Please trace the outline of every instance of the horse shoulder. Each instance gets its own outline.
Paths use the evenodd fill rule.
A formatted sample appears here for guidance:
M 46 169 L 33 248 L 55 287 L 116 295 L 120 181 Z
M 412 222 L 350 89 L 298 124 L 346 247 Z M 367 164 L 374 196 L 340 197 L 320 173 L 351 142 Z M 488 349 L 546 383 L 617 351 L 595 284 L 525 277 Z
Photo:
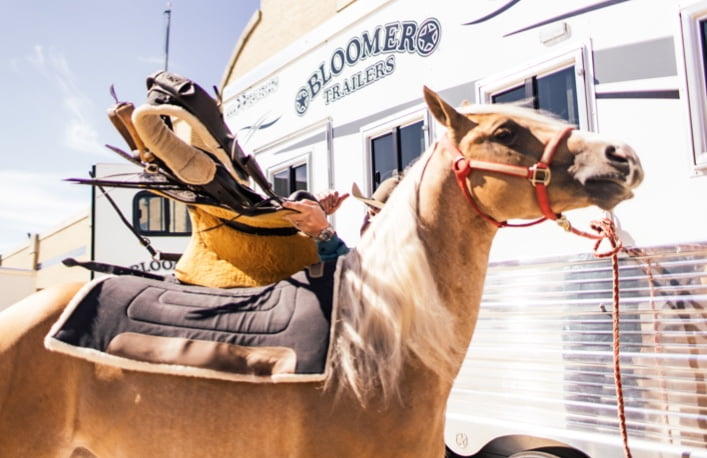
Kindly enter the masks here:
M 72 386 L 66 384 L 70 378 L 65 366 L 67 360 L 45 350 L 43 346 L 43 339 L 64 308 L 81 287 L 82 283 L 73 283 L 48 288 L 31 295 L 0 312 L 0 456 L 68 456 L 73 448 L 71 441 L 71 431 L 65 427 L 72 424 L 71 413 L 74 409 L 66 403 Z

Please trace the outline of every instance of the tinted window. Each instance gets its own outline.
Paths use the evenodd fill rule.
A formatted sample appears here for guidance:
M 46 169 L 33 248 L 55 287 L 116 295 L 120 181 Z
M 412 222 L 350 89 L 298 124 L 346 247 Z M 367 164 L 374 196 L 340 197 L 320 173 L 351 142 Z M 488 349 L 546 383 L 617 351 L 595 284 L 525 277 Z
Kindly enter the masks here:
M 508 103 L 526 100 L 531 101 L 534 108 L 541 109 L 552 113 L 575 125 L 579 125 L 579 114 L 578 109 L 575 70 L 573 66 L 547 75 L 528 78 L 523 84 L 495 94 L 491 98 L 493 103 Z
M 532 93 L 526 95 L 525 86 L 518 86 L 518 87 L 502 92 L 495 94 L 492 98 L 492 103 L 510 103 L 526 99 L 532 97 L 533 95 Z
M 376 138 L 372 140 L 372 148 L 373 178 L 374 190 L 384 179 L 391 177 L 398 168 L 398 164 L 396 147 L 394 143 L 394 135 L 391 133 Z
M 578 125 L 579 121 L 577 102 L 576 84 L 574 67 L 571 67 L 537 79 L 537 88 L 536 95 L 538 103 L 537 107 L 543 110 L 551 112 L 573 124 Z
M 273 183 L 275 192 L 281 196 L 285 196 L 289 195 L 293 191 L 290 191 L 290 172 L 289 168 L 277 173 L 273 175 Z
M 298 190 L 306 190 L 308 181 L 308 169 L 307 164 L 294 165 L 281 170 L 273 174 L 273 185 L 276 193 L 282 196 L 288 196 L 292 193 Z
M 303 164 L 293 168 L 294 190 L 307 190 L 307 168 L 306 164 Z
M 191 232 L 191 223 L 186 205 L 182 203 L 156 195 L 146 191 L 141 191 L 136 194 L 133 200 L 133 225 L 140 234 L 153 236 L 168 235 L 189 235 Z
M 703 69 L 707 69 L 707 20 L 704 20 L 699 23 L 701 43 L 703 64 Z M 707 71 L 702 71 L 706 76 L 707 79 Z M 705 83 L 707 84 L 707 80 Z
M 424 125 L 423 120 L 407 125 L 394 127 L 391 132 L 371 139 L 371 148 L 373 176 L 371 177 L 372 189 L 376 189 L 380 183 L 386 179 L 402 172 L 417 158 L 421 155 L 425 148 Z
M 424 126 L 423 120 L 400 128 L 400 142 L 402 166 L 402 171 L 412 162 L 421 155 L 425 149 Z

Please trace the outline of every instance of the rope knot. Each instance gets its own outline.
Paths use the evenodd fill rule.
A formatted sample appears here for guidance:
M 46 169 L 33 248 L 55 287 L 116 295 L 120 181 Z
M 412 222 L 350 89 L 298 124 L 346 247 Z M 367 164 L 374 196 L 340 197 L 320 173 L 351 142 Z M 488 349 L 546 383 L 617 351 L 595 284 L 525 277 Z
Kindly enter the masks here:
M 623 245 L 616 233 L 616 227 L 613 221 L 609 218 L 604 217 L 600 220 L 591 222 L 591 228 L 597 232 L 599 236 L 594 246 L 594 255 L 598 258 L 604 258 L 616 255 L 622 250 Z M 604 240 L 608 240 L 611 245 L 611 249 L 600 253 L 599 248 Z

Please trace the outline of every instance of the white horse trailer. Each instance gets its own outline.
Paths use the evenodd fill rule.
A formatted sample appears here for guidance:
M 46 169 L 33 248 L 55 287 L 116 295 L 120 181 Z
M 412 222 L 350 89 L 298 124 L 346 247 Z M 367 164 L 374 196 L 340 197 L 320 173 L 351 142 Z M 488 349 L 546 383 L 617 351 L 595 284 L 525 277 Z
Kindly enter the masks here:
M 102 189 L 92 188 L 91 225 L 91 248 L 90 259 L 102 263 L 129 268 L 156 275 L 167 275 L 173 273 L 175 261 L 168 256 L 160 257 L 164 254 L 180 254 L 186 249 L 191 233 L 191 225 L 185 205 L 162 197 L 145 190 L 136 191 L 129 188 L 107 188 Z M 94 165 L 93 172 L 97 177 L 115 177 L 119 179 L 140 172 L 139 167 L 126 163 L 99 163 Z M 139 239 L 145 240 L 159 254 L 154 257 Z
M 639 0 L 493 0 L 461 1 L 359 0 L 243 77 L 224 87 L 224 115 L 246 151 L 254 155 L 282 195 L 298 189 L 348 191 L 355 181 L 369 194 L 386 177 L 399 173 L 441 133 L 427 113 L 420 97 L 425 84 L 453 103 L 527 101 L 585 129 L 613 135 L 631 144 L 641 156 L 647 177 L 633 199 L 618 206 L 612 214 L 627 249 L 620 257 L 621 314 L 619 357 L 622 374 L 628 444 L 635 457 L 707 457 L 707 200 L 707 113 L 706 81 L 707 1 Z M 480 452 L 493 455 L 614 457 L 623 455 L 612 363 L 612 279 L 609 261 L 592 258 L 592 243 L 547 223 L 527 229 L 502 229 L 495 243 L 477 330 L 448 402 L 446 441 L 450 455 L 469 456 Z M 364 207 L 350 200 L 334 215 L 336 230 L 352 245 L 356 243 Z M 569 219 L 581 229 L 603 214 L 593 209 L 570 212 Z

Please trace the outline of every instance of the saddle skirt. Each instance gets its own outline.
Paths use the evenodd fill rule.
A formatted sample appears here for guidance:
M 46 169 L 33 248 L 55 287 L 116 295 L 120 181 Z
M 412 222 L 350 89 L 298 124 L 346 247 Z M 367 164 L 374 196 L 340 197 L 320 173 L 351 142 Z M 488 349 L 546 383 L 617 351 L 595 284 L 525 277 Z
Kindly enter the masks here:
M 324 379 L 336 310 L 333 298 L 335 289 L 337 262 L 328 262 L 314 265 L 284 280 L 262 287 L 224 289 L 195 286 L 131 276 L 109 276 L 100 278 L 84 286 L 71 301 L 44 340 L 48 349 L 95 362 L 131 370 L 251 382 L 296 382 L 319 381 Z

